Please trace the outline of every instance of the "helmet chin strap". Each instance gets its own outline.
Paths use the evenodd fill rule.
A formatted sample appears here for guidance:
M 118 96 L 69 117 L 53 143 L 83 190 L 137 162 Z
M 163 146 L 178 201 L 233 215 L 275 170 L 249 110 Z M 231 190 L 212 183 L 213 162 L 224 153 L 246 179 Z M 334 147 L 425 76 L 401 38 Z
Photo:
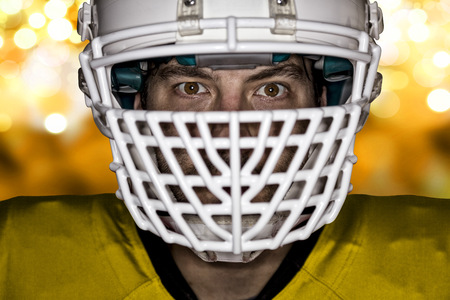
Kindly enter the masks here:
M 198 251 L 192 248 L 191 249 L 194 253 L 205 262 L 218 262 L 241 263 L 247 263 L 252 261 L 258 257 L 264 250 L 249 251 L 236 254 L 231 252 L 213 251 Z M 187 223 L 195 235 L 200 241 L 205 240 L 220 240 L 203 222 L 198 216 L 185 216 Z M 263 228 L 255 238 L 256 239 L 260 239 L 273 238 L 281 227 L 288 216 L 288 214 L 283 212 L 277 212 Z M 242 230 L 244 232 L 253 227 L 256 223 L 259 217 L 254 215 L 249 216 L 243 216 L 242 221 Z M 218 226 L 228 231 L 231 231 L 232 222 L 230 216 L 221 216 L 223 217 L 214 218 Z M 182 232 L 170 216 L 161 217 L 161 218 L 166 226 L 178 233 Z M 309 219 L 311 215 L 310 214 L 306 214 L 300 216 L 296 224 L 299 224 Z

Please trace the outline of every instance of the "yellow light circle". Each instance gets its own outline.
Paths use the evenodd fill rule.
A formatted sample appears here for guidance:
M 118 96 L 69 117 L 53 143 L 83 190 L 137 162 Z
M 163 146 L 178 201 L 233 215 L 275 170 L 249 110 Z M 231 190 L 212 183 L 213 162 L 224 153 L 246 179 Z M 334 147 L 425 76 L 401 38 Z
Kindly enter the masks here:
M 383 49 L 380 60 L 380 65 L 383 66 L 387 66 L 392 65 L 396 62 L 399 57 L 399 50 L 397 46 L 393 43 L 380 43 L 380 45 Z
M 399 0 L 379 0 L 377 1 L 379 5 L 382 9 L 387 11 L 396 9 L 401 3 L 403 1 Z
M 22 28 L 15 33 L 14 37 L 14 41 L 17 46 L 22 49 L 27 49 L 31 48 L 35 45 L 37 41 L 37 37 L 34 31 L 30 29 L 26 28 Z
M 380 42 L 379 44 L 383 50 L 380 61 L 380 65 L 383 66 L 399 65 L 405 63 L 410 57 L 411 50 L 409 45 L 405 42 L 399 42 L 395 43 L 387 42 Z
M 422 86 L 427 87 L 434 87 L 440 84 L 443 80 L 445 76 L 445 71 L 439 68 L 434 65 L 432 59 L 423 59 L 414 66 L 413 71 L 413 75 L 416 82 Z
M 4 43 L 4 41 L 3 37 L 0 36 L 0 47 L 1 49 Z
M 44 10 L 45 14 L 48 18 L 53 19 L 63 18 L 66 15 L 67 11 L 67 7 L 65 3 L 59 0 L 51 0 L 45 5 Z
M 427 103 L 431 110 L 435 111 L 436 112 L 444 112 L 450 109 L 450 92 L 444 89 L 435 89 L 428 95 L 427 99 Z
M 22 8 L 22 1 L 20 0 L 1 0 L 0 3 L 0 10 L 9 15 L 13 15 L 19 13 Z
M 81 43 L 81 38 L 77 31 L 78 30 L 73 30 L 72 33 L 69 38 L 70 42 L 74 44 L 78 44 Z
M 58 134 L 62 132 L 66 129 L 67 125 L 67 121 L 66 119 L 63 115 L 56 113 L 55 113 L 46 117 L 44 124 L 45 127 L 47 131 L 54 134 Z
M 411 40 L 418 43 L 426 41 L 429 37 L 430 35 L 430 31 L 427 25 L 418 23 L 411 26 L 408 31 L 408 35 Z
M 396 93 L 390 90 L 382 90 L 380 95 L 371 105 L 370 112 L 374 115 L 380 118 L 388 118 L 392 117 L 399 111 L 400 107 L 400 102 L 399 98 Z
M 68 7 L 72 6 L 75 2 L 75 0 L 60 0 L 64 3 L 66 3 L 64 4 Z
M 71 35 L 73 30 L 71 22 L 66 19 L 62 18 L 58 19 L 51 20 L 48 26 L 48 33 L 51 38 L 55 40 L 60 41 L 68 39 Z
M 383 75 L 383 87 L 387 90 L 400 90 L 408 86 L 409 82 L 409 78 L 407 74 L 405 72 L 401 71 L 393 71 L 388 68 L 385 70 L 380 70 Z
M 438 51 L 433 57 L 433 64 L 439 68 L 446 68 L 450 63 L 450 56 L 447 52 L 443 51 Z
M 37 62 L 33 62 L 23 68 L 21 72 L 21 76 L 29 91 L 41 98 L 45 98 L 53 96 L 60 91 L 62 85 L 62 81 L 59 73 L 52 68 L 43 65 Z
M 0 76 L 1 76 L 6 79 L 13 79 L 17 77 L 20 73 L 20 68 L 18 64 L 15 61 L 7 60 L 0 63 Z
M 9 130 L 12 126 L 12 120 L 10 116 L 4 113 L 0 113 L 0 132 L 5 132 Z
M 26 9 L 30 7 L 33 4 L 34 0 L 22 0 L 22 9 Z
M 409 12 L 408 19 L 411 24 L 424 24 L 428 18 L 428 16 L 426 12 L 424 10 L 420 9 L 414 9 Z
M 380 39 L 381 41 L 390 42 L 396 42 L 400 41 L 402 37 L 402 33 L 401 29 L 397 26 L 393 25 L 387 27 L 386 29 L 386 33 L 384 30 L 383 33 Z
M 408 75 L 404 72 L 400 71 L 397 71 L 392 74 L 392 80 L 395 86 L 394 85 L 394 89 L 398 89 L 396 90 L 402 89 L 407 87 L 409 83 L 409 79 Z
M 46 22 L 46 19 L 44 15 L 40 13 L 33 13 L 29 18 L 29 24 L 34 28 L 40 28 L 44 26 Z

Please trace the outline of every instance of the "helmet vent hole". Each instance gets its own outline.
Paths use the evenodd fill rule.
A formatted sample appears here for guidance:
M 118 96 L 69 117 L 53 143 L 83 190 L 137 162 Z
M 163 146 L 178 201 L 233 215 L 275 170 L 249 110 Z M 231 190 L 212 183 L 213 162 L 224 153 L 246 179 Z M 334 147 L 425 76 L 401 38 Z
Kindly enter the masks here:
M 326 176 L 318 178 L 318 179 L 313 190 L 312 196 L 313 195 L 319 195 L 323 194 L 328 181 L 328 177 Z
M 310 120 L 297 120 L 292 130 L 291 135 L 302 134 L 304 134 L 306 131 L 310 123 Z
M 151 131 L 148 125 L 145 121 L 139 121 L 135 123 L 139 133 L 144 136 L 152 136 Z
M 122 133 L 126 133 L 128 134 L 130 133 L 127 125 L 123 119 L 119 119 L 117 120 L 119 128 Z
M 130 154 L 131 159 L 134 164 L 135 169 L 139 171 L 145 171 L 146 169 L 140 157 L 137 149 L 135 145 L 133 144 L 127 144 L 127 147 Z
M 317 132 L 319 133 L 322 132 L 328 132 L 330 129 L 333 122 L 333 118 L 331 117 L 323 118 L 323 119 L 321 123 Z

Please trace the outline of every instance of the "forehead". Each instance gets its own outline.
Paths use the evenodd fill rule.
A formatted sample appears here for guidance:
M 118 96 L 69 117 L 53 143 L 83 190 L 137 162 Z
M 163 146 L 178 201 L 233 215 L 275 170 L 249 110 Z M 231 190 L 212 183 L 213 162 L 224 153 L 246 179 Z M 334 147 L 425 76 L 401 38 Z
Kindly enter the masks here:
M 259 74 L 264 77 L 275 76 L 291 76 L 303 77 L 307 72 L 309 73 L 313 64 L 313 60 L 297 55 L 290 55 L 288 59 L 284 61 L 267 65 L 262 65 L 254 67 L 249 67 L 244 63 L 242 66 L 234 64 L 233 65 L 209 66 L 197 67 L 199 66 L 189 66 L 179 62 L 179 59 L 173 58 L 169 61 L 155 66 L 156 71 L 154 74 L 158 78 L 158 74 L 164 78 L 174 76 L 208 77 L 220 74 L 225 74 L 231 76 L 239 74 L 249 76 L 255 76 Z

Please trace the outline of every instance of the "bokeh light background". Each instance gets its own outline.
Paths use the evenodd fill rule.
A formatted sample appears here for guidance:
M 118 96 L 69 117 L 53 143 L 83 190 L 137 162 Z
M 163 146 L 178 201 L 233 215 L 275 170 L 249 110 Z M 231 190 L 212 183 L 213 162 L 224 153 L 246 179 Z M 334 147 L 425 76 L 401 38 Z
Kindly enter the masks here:
M 108 140 L 99 133 L 94 124 L 89 110 L 85 106 L 83 97 L 77 86 L 78 54 L 84 46 L 76 33 L 76 19 L 81 0 L 0 0 L 0 200 L 19 195 L 80 194 L 114 192 L 117 188 L 115 176 L 108 168 L 112 159 Z M 359 159 L 355 167 L 352 179 L 355 193 L 367 193 L 379 195 L 400 194 L 414 194 L 450 198 L 450 0 L 378 0 L 385 17 L 385 30 L 380 41 L 383 51 L 380 70 L 384 76 L 384 84 L 381 96 L 374 104 L 368 123 L 358 137 L 355 151 Z

